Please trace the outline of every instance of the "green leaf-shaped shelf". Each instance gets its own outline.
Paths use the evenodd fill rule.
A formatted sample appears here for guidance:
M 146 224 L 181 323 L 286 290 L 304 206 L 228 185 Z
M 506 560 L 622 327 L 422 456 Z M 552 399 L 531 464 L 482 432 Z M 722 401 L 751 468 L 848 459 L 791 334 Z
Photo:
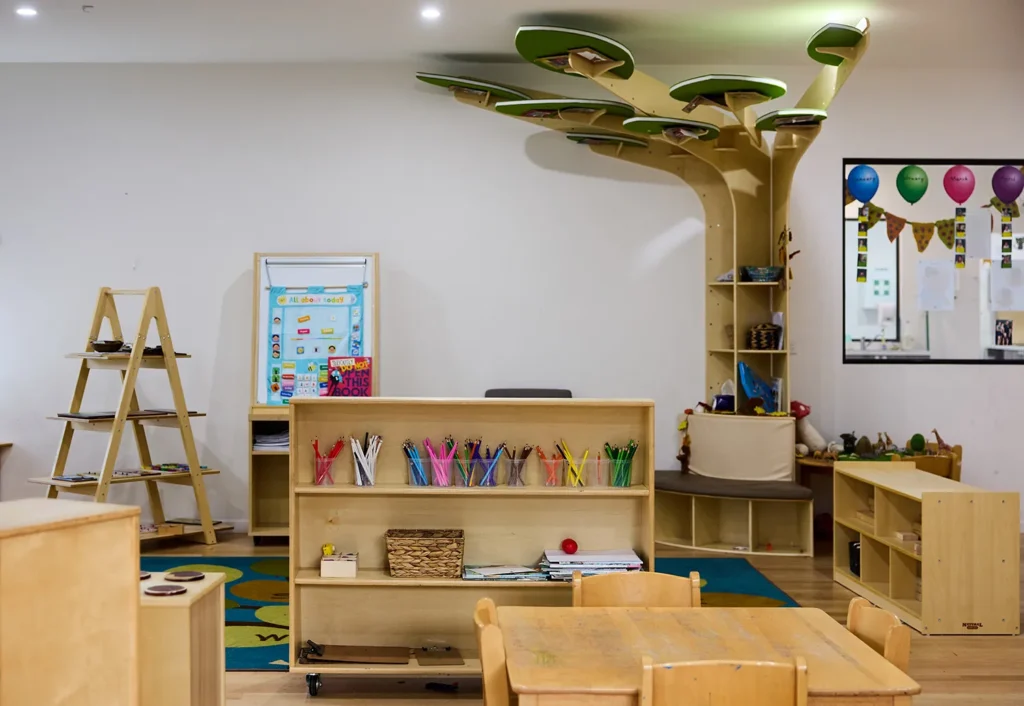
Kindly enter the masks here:
M 489 93 L 497 98 L 510 101 L 521 100 L 529 100 L 530 96 L 516 89 L 487 81 L 465 77 L 461 77 L 421 72 L 417 72 L 416 78 L 428 84 L 451 89 L 461 89 L 481 93 Z
M 635 116 L 635 109 L 630 105 L 615 101 L 580 99 L 533 99 L 529 100 L 505 101 L 495 104 L 495 110 L 500 113 L 517 117 L 540 118 L 558 117 L 559 111 L 574 111 L 582 113 L 592 113 L 603 110 L 607 114 L 629 118 Z
M 819 49 L 836 48 L 852 48 L 857 46 L 864 36 L 864 32 L 856 27 L 840 24 L 830 23 L 819 29 L 807 42 L 807 53 L 816 62 L 828 65 L 837 66 L 843 62 L 844 58 L 833 54 L 823 53 Z
M 767 113 L 759 118 L 756 124 L 757 129 L 763 131 L 773 131 L 785 127 L 808 127 L 819 124 L 827 118 L 827 111 L 812 109 L 786 109 Z
M 565 134 L 568 139 L 581 144 L 592 145 L 620 145 L 634 147 L 647 147 L 647 142 L 641 139 L 627 137 L 604 133 L 591 133 L 576 132 Z
M 593 33 L 575 29 L 545 26 L 525 26 L 518 29 L 515 40 L 516 49 L 523 58 L 545 69 L 574 76 L 580 76 L 570 69 L 568 56 L 570 52 L 578 52 L 585 58 L 595 63 L 600 63 L 605 61 L 624 62 L 622 66 L 610 70 L 610 74 L 627 80 L 635 71 L 635 61 L 629 49 L 615 40 Z
M 648 135 L 659 135 L 664 133 L 676 139 L 695 138 L 704 141 L 715 140 L 719 135 L 719 129 L 715 124 L 692 120 L 675 118 L 655 117 L 635 117 L 623 121 L 623 127 L 631 132 Z
M 699 96 L 723 107 L 726 107 L 725 93 L 752 93 L 761 95 L 767 100 L 776 99 L 785 95 L 787 88 L 785 83 L 776 79 L 727 74 L 710 74 L 685 80 L 671 87 L 670 94 L 673 99 L 688 103 Z

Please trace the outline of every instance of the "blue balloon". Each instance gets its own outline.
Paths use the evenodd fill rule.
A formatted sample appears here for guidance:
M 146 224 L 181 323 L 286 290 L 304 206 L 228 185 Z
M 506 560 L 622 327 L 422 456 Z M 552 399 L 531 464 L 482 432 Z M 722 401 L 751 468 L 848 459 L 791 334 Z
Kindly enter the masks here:
M 850 194 L 857 200 L 866 205 L 874 196 L 877 192 L 880 184 L 878 173 L 872 167 L 865 165 L 857 165 L 850 173 L 847 180 L 848 189 Z

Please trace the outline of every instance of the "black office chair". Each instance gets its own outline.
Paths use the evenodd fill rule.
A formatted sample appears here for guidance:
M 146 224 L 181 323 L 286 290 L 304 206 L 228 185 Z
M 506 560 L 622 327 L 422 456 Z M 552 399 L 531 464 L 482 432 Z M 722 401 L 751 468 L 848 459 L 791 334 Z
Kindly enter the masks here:
M 485 393 L 485 398 L 572 398 L 571 390 L 563 389 L 525 388 L 497 388 L 495 389 L 488 389 Z

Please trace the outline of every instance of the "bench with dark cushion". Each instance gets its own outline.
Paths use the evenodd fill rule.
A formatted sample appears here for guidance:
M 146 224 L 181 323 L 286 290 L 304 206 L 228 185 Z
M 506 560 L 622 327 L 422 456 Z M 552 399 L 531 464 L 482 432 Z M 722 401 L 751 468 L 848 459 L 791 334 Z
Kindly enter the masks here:
M 750 481 L 712 478 L 691 473 L 684 474 L 678 471 L 655 471 L 655 490 L 705 496 L 746 499 L 785 500 L 811 500 L 813 496 L 811 489 L 790 481 Z
M 668 547 L 738 554 L 759 554 L 781 556 L 813 556 L 813 499 L 811 490 L 793 482 L 781 481 L 748 481 L 714 478 L 676 471 L 656 471 L 655 476 L 655 543 Z

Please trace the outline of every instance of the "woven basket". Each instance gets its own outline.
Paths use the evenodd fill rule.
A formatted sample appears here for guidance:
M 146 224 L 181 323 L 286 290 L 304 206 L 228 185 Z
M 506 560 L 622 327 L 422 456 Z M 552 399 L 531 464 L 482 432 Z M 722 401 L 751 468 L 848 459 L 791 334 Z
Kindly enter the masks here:
M 773 324 L 760 324 L 750 329 L 748 333 L 748 337 L 747 341 L 749 350 L 772 350 L 777 348 L 779 334 L 782 328 Z
M 386 532 L 385 537 L 390 576 L 401 578 L 461 578 L 463 573 L 464 535 L 463 530 L 423 530 L 391 529 Z

